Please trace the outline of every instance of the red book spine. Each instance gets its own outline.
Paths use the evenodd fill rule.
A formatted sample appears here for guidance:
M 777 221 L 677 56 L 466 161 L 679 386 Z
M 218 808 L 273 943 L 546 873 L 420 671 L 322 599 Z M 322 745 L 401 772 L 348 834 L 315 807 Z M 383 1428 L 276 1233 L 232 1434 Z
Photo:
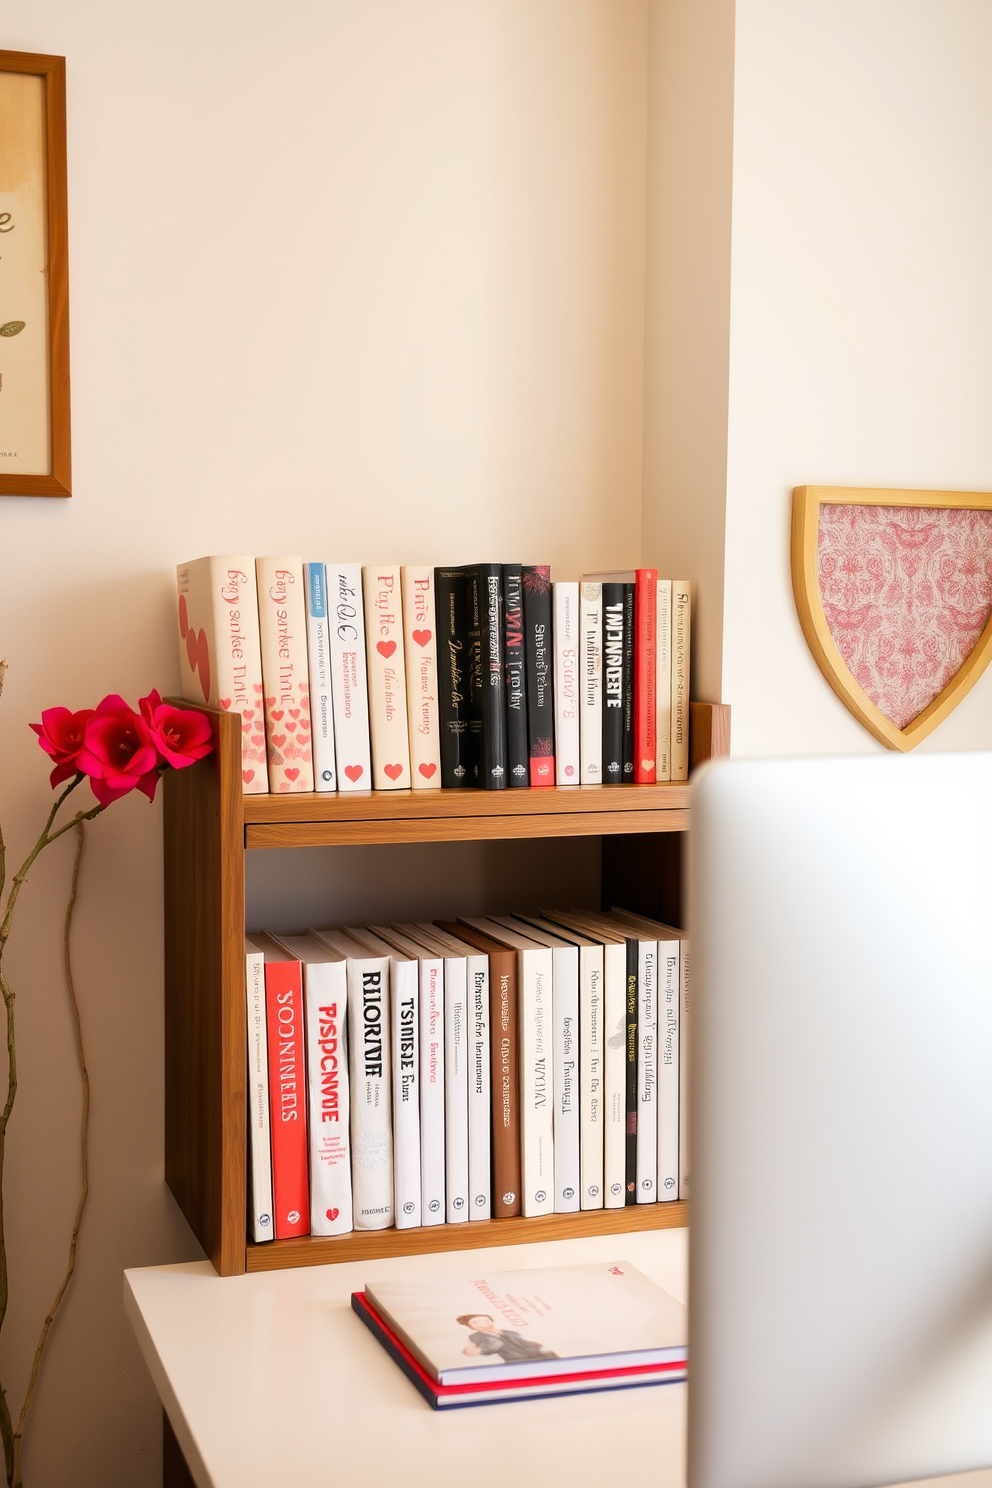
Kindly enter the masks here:
M 308 1154 L 306 1116 L 307 1097 L 301 963 L 297 961 L 265 961 L 265 986 L 270 1090 L 274 1225 L 276 1240 L 309 1234 Z
M 635 636 L 634 659 L 635 681 L 634 714 L 634 781 L 639 784 L 656 783 L 656 664 L 657 640 L 656 619 L 657 597 L 657 570 L 637 568 L 635 585 Z

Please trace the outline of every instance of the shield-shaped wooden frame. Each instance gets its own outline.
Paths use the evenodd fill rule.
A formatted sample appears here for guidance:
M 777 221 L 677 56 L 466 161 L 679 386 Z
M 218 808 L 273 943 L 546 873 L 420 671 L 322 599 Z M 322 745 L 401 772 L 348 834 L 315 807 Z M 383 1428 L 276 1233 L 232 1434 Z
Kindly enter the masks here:
M 947 717 L 977 681 L 992 658 L 992 612 L 973 649 L 939 695 L 901 730 L 872 702 L 852 675 L 831 633 L 824 612 L 818 574 L 818 534 L 820 505 L 866 505 L 967 510 L 992 510 L 992 492 L 976 492 L 803 486 L 793 489 L 792 574 L 798 614 L 807 643 L 823 675 L 840 700 L 873 736 L 890 749 L 904 751 L 912 749 Z

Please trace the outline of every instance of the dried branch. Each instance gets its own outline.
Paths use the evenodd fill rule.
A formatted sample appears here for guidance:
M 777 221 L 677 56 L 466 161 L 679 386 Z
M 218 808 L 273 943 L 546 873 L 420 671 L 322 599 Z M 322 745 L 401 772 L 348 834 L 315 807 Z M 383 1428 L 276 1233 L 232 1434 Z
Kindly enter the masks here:
M 70 1239 L 66 1272 L 43 1324 L 34 1356 L 29 1383 L 16 1428 L 12 1434 L 12 1461 L 11 1488 L 21 1488 L 20 1451 L 25 1420 L 31 1403 L 48 1334 L 74 1274 L 77 1244 L 82 1217 L 88 1194 L 88 1129 L 90 1102 L 90 1084 L 83 1043 L 79 1007 L 75 991 L 70 952 L 70 933 L 73 910 L 76 902 L 80 866 L 84 842 L 84 821 L 93 813 L 81 813 L 74 823 L 77 838 L 69 896 L 64 923 L 63 947 L 66 983 L 73 1023 L 77 1055 L 82 1087 L 82 1106 L 80 1138 L 81 1187 Z

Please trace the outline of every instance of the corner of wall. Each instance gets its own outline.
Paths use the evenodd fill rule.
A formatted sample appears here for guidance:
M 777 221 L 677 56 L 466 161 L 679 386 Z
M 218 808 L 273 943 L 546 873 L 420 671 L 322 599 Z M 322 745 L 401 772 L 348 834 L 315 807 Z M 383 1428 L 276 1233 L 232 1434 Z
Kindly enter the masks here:
M 693 695 L 719 701 L 722 693 L 724 556 L 728 423 L 735 36 L 735 0 L 649 0 L 647 222 L 642 537 L 642 559 L 673 577 L 688 578 L 694 587 Z

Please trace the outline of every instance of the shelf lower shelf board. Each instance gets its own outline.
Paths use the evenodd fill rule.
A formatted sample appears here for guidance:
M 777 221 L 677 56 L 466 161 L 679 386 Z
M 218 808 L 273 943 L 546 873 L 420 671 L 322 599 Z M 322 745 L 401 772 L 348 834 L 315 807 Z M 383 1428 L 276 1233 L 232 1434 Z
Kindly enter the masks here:
M 540 1217 L 480 1221 L 401 1230 L 356 1231 L 340 1237 L 305 1237 L 246 1246 L 246 1271 L 251 1272 L 347 1262 L 444 1251 L 452 1251 L 687 1226 L 688 1222 L 688 1203 L 677 1201 Z

